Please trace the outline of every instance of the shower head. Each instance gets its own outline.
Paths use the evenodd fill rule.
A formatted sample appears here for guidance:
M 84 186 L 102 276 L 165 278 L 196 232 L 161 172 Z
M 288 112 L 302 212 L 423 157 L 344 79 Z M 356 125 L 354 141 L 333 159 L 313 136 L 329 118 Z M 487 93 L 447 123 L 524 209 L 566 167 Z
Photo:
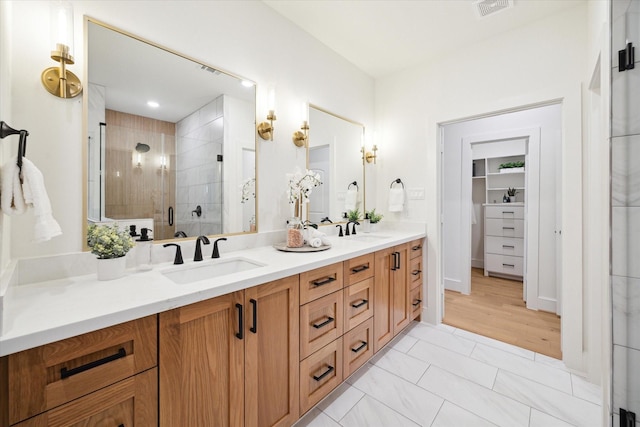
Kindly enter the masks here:
M 145 153 L 149 151 L 150 150 L 150 146 L 148 144 L 144 144 L 139 142 L 136 145 L 135 150 L 140 153 Z

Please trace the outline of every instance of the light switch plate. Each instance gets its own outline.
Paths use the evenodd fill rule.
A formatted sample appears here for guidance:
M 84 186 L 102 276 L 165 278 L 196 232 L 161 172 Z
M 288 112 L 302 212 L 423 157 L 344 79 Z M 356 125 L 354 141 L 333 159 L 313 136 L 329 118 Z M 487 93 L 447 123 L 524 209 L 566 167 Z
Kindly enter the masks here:
M 424 200 L 425 198 L 425 189 L 423 188 L 411 188 L 407 190 L 407 195 L 408 199 L 413 200 Z

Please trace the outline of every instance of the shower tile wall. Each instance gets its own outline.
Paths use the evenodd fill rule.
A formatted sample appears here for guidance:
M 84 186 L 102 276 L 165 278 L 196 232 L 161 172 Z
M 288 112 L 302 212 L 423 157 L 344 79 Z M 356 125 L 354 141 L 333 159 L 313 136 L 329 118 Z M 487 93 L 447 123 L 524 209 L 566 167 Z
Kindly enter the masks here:
M 619 408 L 636 413 L 640 420 L 640 194 L 640 62 L 640 0 L 613 0 L 612 5 L 612 78 L 611 98 L 612 119 L 611 123 L 612 173 L 612 195 L 611 278 L 613 314 L 613 426 L 619 425 Z M 625 47 L 627 40 L 636 46 L 636 68 L 619 73 L 618 51 Z
M 177 172 L 176 185 L 177 189 L 176 210 L 176 231 L 183 231 L 189 236 L 220 234 L 222 230 L 222 162 L 218 161 L 217 156 L 223 153 L 224 130 L 223 121 L 223 95 L 177 123 Z M 203 214 L 199 217 L 193 211 L 200 205 Z

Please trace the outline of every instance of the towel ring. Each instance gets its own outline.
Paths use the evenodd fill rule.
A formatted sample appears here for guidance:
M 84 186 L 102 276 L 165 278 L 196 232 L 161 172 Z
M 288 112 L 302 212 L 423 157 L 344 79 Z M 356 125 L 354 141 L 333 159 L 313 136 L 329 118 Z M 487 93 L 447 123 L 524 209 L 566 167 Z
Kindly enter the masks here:
M 352 187 L 350 186 L 355 186 L 357 191 L 358 189 L 359 191 L 359 188 L 357 182 L 358 181 L 354 181 L 348 185 L 348 190 Z
M 13 135 L 19 134 L 20 135 L 17 158 L 17 164 L 21 171 L 22 163 L 22 158 L 26 156 L 26 148 L 27 136 L 29 135 L 28 131 L 24 130 L 18 130 L 14 129 L 7 125 L 4 121 L 0 121 L 0 139 L 3 139 L 8 136 Z
M 401 184 L 403 189 L 404 189 L 404 183 L 400 180 L 402 179 L 398 178 L 397 179 L 391 182 L 390 187 L 391 188 L 393 187 L 394 183 L 396 183 Z

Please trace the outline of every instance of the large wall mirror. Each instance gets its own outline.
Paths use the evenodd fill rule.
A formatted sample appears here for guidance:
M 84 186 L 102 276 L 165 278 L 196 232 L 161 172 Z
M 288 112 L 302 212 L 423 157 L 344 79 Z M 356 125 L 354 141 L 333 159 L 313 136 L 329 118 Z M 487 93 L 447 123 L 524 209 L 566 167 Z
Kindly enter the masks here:
M 361 149 L 364 136 L 364 125 L 333 114 L 316 106 L 309 105 L 309 116 L 308 168 L 320 174 L 323 184 L 312 192 L 308 211 L 309 220 L 315 223 L 320 223 L 327 218 L 334 222 L 344 221 L 344 213 L 356 209 L 364 216 L 365 202 L 365 191 L 364 170 Z
M 87 19 L 88 38 L 88 97 L 87 220 L 91 222 L 117 221 L 121 224 L 137 224 L 151 228 L 155 240 L 255 231 L 255 84 L 164 49 L 91 19 Z

